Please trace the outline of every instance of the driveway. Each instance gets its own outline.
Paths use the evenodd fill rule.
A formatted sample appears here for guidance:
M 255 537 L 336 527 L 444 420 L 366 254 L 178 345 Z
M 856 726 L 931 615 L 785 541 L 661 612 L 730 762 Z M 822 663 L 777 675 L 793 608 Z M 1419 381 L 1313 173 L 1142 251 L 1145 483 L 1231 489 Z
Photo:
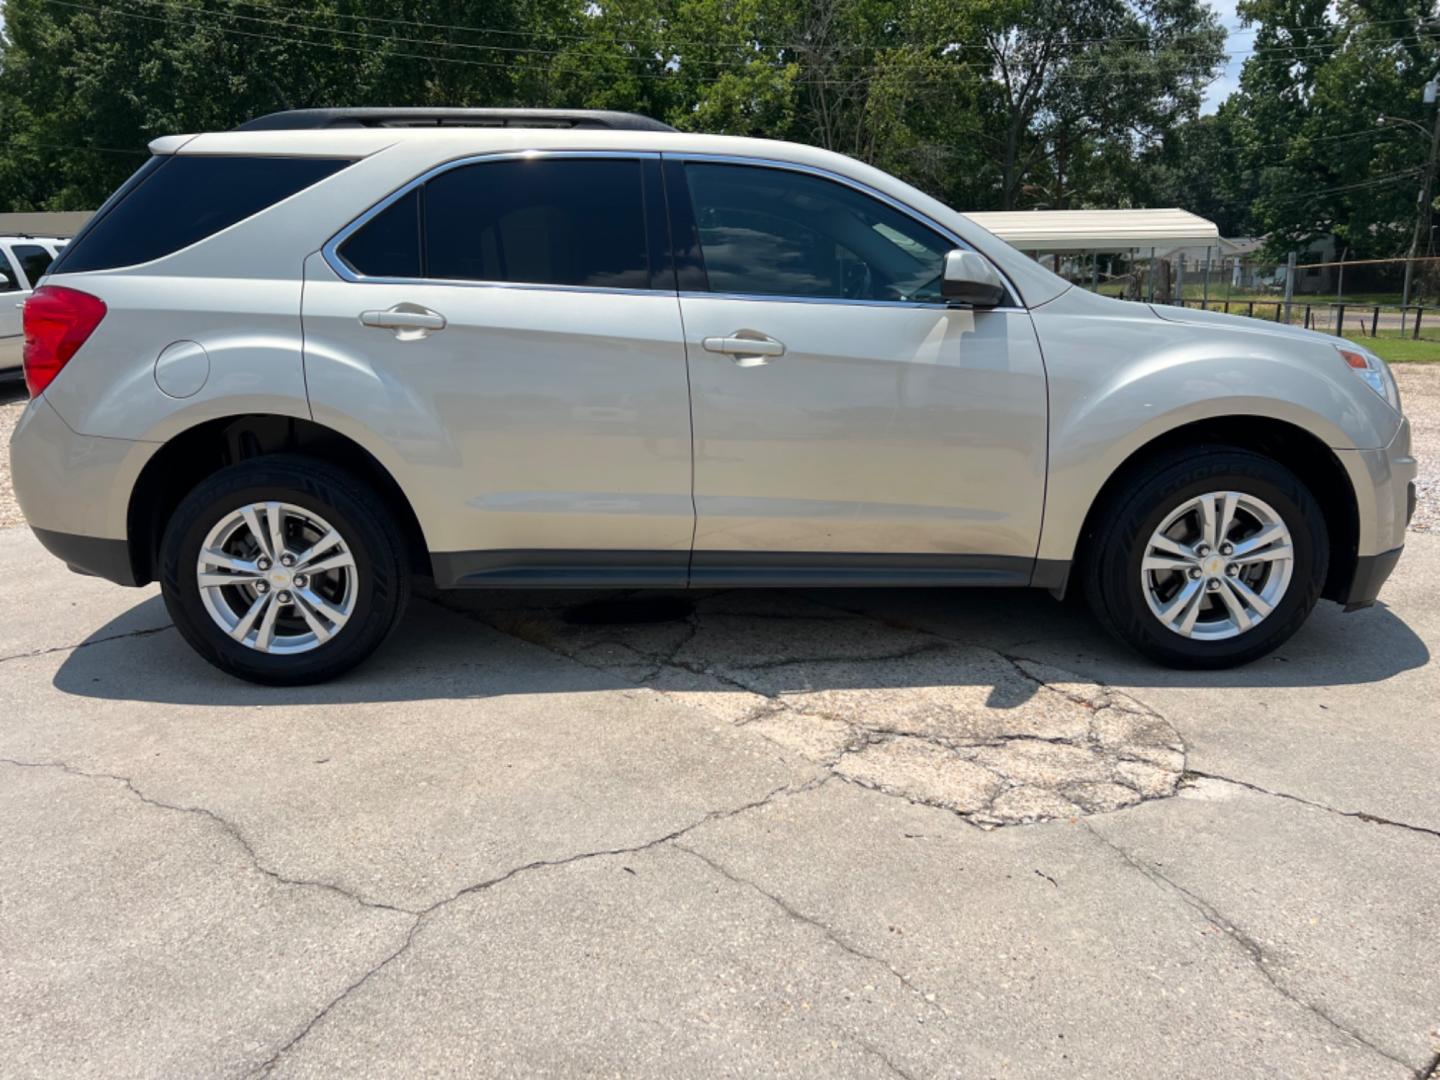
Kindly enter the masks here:
M 5 614 L 0 642 L 0 1073 L 17 1076 L 495 1075 L 1032 1077 L 1435 1076 L 1440 1056 L 1440 664 L 1440 535 L 1416 531 L 1379 607 L 1347 616 L 1328 603 L 1280 653 L 1236 673 L 1182 674 L 1149 667 L 1103 637 L 1081 608 L 1024 591 L 734 592 L 621 596 L 480 592 L 419 597 L 397 637 L 360 672 L 328 687 L 271 691 L 223 678 L 180 642 L 153 590 L 123 590 L 65 572 L 20 528 L 0 529 Z

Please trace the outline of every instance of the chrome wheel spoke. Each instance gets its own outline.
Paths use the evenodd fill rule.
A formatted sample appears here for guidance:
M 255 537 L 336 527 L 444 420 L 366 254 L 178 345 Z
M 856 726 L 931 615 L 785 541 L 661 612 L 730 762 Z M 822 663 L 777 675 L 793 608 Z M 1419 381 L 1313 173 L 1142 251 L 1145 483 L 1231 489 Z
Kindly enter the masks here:
M 1147 555 L 1142 561 L 1142 569 L 1149 571 L 1171 571 L 1186 572 L 1199 564 L 1195 559 L 1161 555 Z
M 273 560 L 277 554 L 270 545 L 267 532 L 261 525 L 255 506 L 247 506 L 240 511 L 247 527 L 262 555 Z
M 271 558 L 276 561 L 287 549 L 284 536 L 284 527 L 285 515 L 280 503 L 270 502 L 265 505 L 265 511 L 269 529 Z
M 330 529 L 315 543 L 296 558 L 296 569 L 304 568 L 312 570 L 316 569 L 308 566 L 311 561 L 337 545 L 340 541 L 340 536 L 334 529 Z
M 259 651 L 266 652 L 270 651 L 274 638 L 275 624 L 281 604 L 271 598 L 274 594 L 266 594 L 270 601 L 266 606 L 257 632 L 255 646 Z
M 1216 502 L 1217 497 L 1214 493 L 1199 497 L 1200 529 L 1201 538 L 1212 550 L 1218 547 L 1220 542 L 1219 525 Z
M 313 563 L 298 562 L 295 569 L 313 575 L 336 569 L 353 569 L 355 564 L 352 556 L 347 552 L 341 552 Z
M 320 642 L 324 642 L 332 636 L 333 631 L 322 622 L 316 615 L 304 590 L 296 593 L 295 607 Z
M 1238 594 L 1233 580 L 1226 580 L 1218 591 L 1220 597 L 1234 623 L 1242 632 L 1252 627 L 1253 621 L 1242 598 Z
M 262 576 L 257 573 L 252 574 L 238 573 L 223 574 L 215 573 L 200 573 L 197 577 L 198 584 L 203 589 L 210 589 L 241 585 L 252 585 L 262 580 Z
M 1162 532 L 1158 530 L 1155 535 L 1151 537 L 1149 544 L 1150 550 L 1159 551 L 1187 560 L 1192 563 L 1197 560 L 1193 550 L 1171 539 Z
M 1159 612 L 1162 621 L 1175 628 L 1187 618 L 1191 618 L 1192 609 L 1198 611 L 1199 599 L 1204 588 L 1200 581 L 1191 580 L 1187 582 L 1166 607 Z
M 1281 524 L 1277 523 L 1266 528 L 1256 535 L 1236 544 L 1232 558 L 1237 561 L 1279 540 L 1288 540 L 1288 530 Z
M 1270 562 L 1293 559 L 1293 549 L 1287 544 L 1282 544 L 1251 553 L 1241 555 L 1237 554 L 1232 561 L 1248 565 L 1261 562 Z
M 240 575 L 255 576 L 260 573 L 258 567 L 254 562 L 230 555 L 222 551 L 205 549 L 200 552 L 200 563 L 202 567 L 218 568 L 233 571 Z
M 1219 511 L 1220 516 L 1216 534 L 1215 547 L 1227 541 L 1231 529 L 1233 525 L 1238 495 L 1232 492 L 1226 492 L 1219 495 L 1220 506 Z
M 309 589 L 297 590 L 297 595 L 301 597 L 305 604 L 330 621 L 334 626 L 337 631 L 348 620 L 348 613 L 340 610 Z
M 247 638 L 256 621 L 257 617 L 270 606 L 270 594 L 261 594 L 256 596 L 245 613 L 229 632 L 231 637 L 242 642 Z
M 1270 614 L 1273 610 L 1273 606 L 1261 596 L 1251 589 L 1245 582 L 1238 578 L 1231 578 L 1225 582 L 1242 602 L 1255 611 L 1262 618 Z

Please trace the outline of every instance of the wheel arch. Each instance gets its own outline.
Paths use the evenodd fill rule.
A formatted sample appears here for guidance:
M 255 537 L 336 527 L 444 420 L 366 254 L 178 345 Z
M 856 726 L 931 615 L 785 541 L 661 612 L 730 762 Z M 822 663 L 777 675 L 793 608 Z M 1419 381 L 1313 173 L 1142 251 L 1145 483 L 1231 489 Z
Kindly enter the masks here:
M 126 513 L 126 531 L 135 583 L 144 585 L 155 578 L 160 541 L 169 518 L 181 500 L 197 484 L 223 467 L 266 454 L 288 452 L 314 457 L 346 470 L 371 486 L 391 510 L 409 549 L 413 572 L 431 573 L 428 548 L 415 510 L 389 470 L 363 446 L 336 430 L 307 419 L 285 415 L 246 413 L 205 420 L 171 437 L 147 460 L 132 489 Z
M 1360 517 L 1355 485 L 1341 460 L 1321 438 L 1298 424 L 1266 415 L 1227 414 L 1190 421 L 1161 432 L 1131 451 L 1112 471 L 1091 499 L 1074 544 L 1073 562 L 1079 566 L 1089 555 L 1098 515 L 1155 455 L 1183 448 L 1220 447 L 1247 450 L 1267 456 L 1294 472 L 1306 485 L 1320 504 L 1330 543 L 1330 563 L 1321 596 L 1338 600 L 1347 593 L 1357 567 L 1360 536 Z

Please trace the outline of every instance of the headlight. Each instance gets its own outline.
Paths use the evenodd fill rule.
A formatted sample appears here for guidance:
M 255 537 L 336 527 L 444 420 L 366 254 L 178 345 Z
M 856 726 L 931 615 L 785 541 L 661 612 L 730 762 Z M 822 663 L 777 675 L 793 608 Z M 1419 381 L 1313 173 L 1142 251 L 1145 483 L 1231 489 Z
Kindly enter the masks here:
M 1401 411 L 1400 397 L 1397 384 L 1387 364 L 1372 353 L 1353 345 L 1344 346 L 1336 345 L 1337 350 L 1352 371 L 1377 393 L 1397 412 Z

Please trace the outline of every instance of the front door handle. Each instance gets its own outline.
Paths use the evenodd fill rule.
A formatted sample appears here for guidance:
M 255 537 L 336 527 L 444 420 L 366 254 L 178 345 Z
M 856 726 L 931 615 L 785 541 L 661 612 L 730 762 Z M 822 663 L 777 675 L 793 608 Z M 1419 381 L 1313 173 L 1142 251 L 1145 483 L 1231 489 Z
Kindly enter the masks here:
M 402 303 L 383 311 L 375 310 L 365 311 L 360 314 L 360 323 L 368 327 L 393 330 L 398 340 L 416 340 L 424 338 L 430 333 L 445 329 L 447 322 L 444 316 L 439 313 L 412 303 Z
M 785 344 L 758 331 L 748 330 L 739 330 L 729 336 L 704 338 L 702 344 L 705 350 L 731 356 L 740 367 L 763 366 L 772 358 L 783 356 L 786 351 Z

